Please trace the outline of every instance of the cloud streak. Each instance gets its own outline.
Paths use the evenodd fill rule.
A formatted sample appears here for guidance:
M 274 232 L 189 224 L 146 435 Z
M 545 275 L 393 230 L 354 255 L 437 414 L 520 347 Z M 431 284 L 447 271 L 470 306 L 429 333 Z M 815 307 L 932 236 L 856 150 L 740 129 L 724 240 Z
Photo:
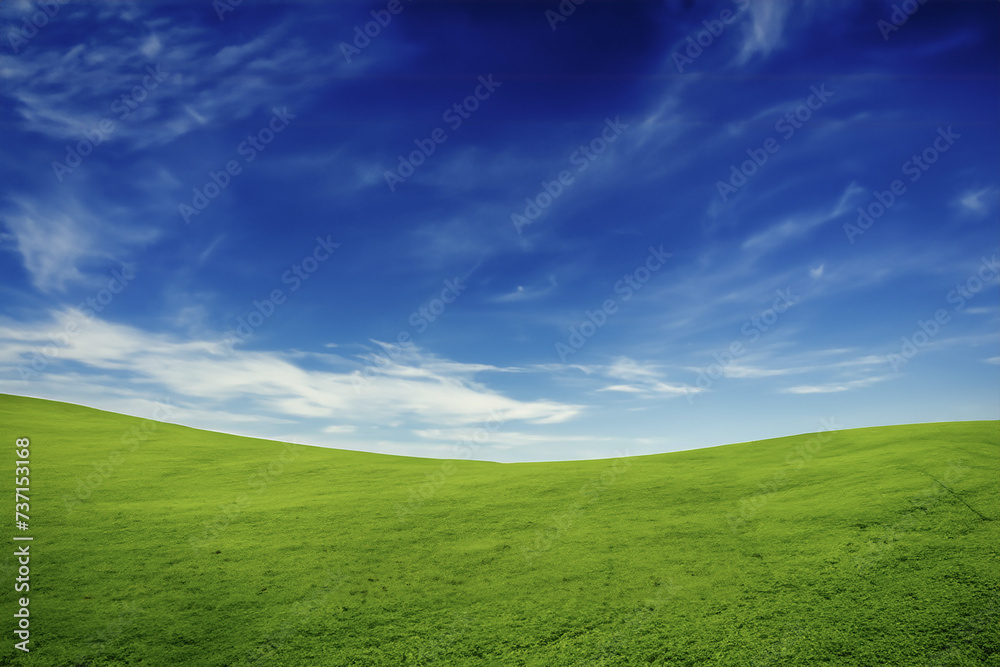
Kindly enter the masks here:
M 76 391 L 83 390 L 112 410 L 116 401 L 113 387 L 125 382 L 147 398 L 163 395 L 171 396 L 182 418 L 188 405 L 228 413 L 234 422 L 243 416 L 288 419 L 350 420 L 351 424 L 379 425 L 398 420 L 411 424 L 465 426 L 477 423 L 491 411 L 502 412 L 509 421 L 549 425 L 569 420 L 580 414 L 583 407 L 547 400 L 518 400 L 502 394 L 475 379 L 476 375 L 494 367 L 450 362 L 411 347 L 404 357 L 386 361 L 377 376 L 363 383 L 360 360 L 324 354 L 312 356 L 343 368 L 339 372 L 305 367 L 295 355 L 261 351 L 229 351 L 223 342 L 208 340 L 182 340 L 92 318 L 61 346 L 44 375 L 47 387 L 55 387 L 71 373 Z M 18 326 L 8 321 L 0 329 L 2 348 L 0 372 L 13 377 L 19 365 L 30 363 L 32 351 L 50 344 L 51 332 L 67 330 L 70 323 L 89 319 L 79 311 L 65 310 L 52 313 L 50 321 Z M 88 369 L 92 374 L 82 381 L 75 368 Z M 339 432 L 326 426 L 325 433 Z

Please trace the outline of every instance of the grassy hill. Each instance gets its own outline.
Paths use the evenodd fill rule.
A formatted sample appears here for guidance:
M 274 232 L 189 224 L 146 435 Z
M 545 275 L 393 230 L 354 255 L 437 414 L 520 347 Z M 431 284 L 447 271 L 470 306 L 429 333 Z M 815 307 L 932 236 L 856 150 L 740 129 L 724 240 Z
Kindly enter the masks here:
M 1000 665 L 998 533 L 1000 422 L 968 422 L 857 429 L 619 460 L 515 464 L 418 459 L 298 446 L 213 433 L 37 399 L 0 395 L 0 439 L 8 449 L 3 495 L 13 505 L 15 438 L 31 438 L 31 653 L 14 650 L 16 558 L 0 561 L 5 642 L 0 663 L 28 665 L 513 665 L 828 666 L 895 665 Z

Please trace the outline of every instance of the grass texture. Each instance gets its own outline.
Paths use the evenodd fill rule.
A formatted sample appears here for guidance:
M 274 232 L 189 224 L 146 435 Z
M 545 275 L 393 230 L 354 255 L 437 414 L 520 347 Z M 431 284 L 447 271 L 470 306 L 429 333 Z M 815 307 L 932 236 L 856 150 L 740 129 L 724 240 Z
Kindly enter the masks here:
M 5 645 L 0 650 L 1 665 L 273 666 L 278 665 L 383 666 L 451 665 L 743 667 L 964 666 L 1000 665 L 1000 538 L 1000 422 L 939 423 L 835 431 L 674 453 L 607 460 L 515 464 L 410 458 L 294 445 L 209 432 L 33 398 L 0 395 L 0 440 L 8 451 L 3 485 L 13 513 L 16 438 L 30 438 L 30 530 L 19 534 L 11 517 L 6 533 L 31 535 L 30 593 L 15 593 L 16 557 L 0 560 Z M 30 596 L 30 653 L 14 649 L 18 597 Z

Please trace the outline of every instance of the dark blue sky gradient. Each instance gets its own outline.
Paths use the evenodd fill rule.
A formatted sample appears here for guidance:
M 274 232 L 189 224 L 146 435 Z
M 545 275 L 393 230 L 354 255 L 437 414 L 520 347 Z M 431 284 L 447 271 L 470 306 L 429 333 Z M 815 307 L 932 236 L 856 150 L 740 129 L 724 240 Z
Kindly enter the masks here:
M 893 2 L 585 2 L 553 30 L 546 15 L 558 2 L 409 2 L 348 62 L 341 49 L 386 3 L 244 2 L 220 18 L 210 2 L 65 3 L 28 39 L 19 30 L 43 9 L 34 2 L 5 2 L 1 8 L 0 119 L 5 130 L 0 167 L 0 374 L 5 392 L 66 400 L 144 416 L 166 401 L 178 423 L 304 443 L 445 458 L 496 410 L 507 418 L 476 450 L 476 458 L 507 461 L 582 458 L 649 453 L 818 430 L 824 417 L 844 426 L 998 417 L 998 210 L 998 19 L 996 2 L 929 0 L 884 40 L 878 21 L 891 21 Z M 79 165 L 59 177 L 52 168 L 105 117 L 115 127 Z M 409 177 L 390 188 L 384 175 L 440 128 L 447 136 Z M 532 222 L 518 230 L 511 218 L 566 172 L 572 179 Z M 863 234 L 850 226 L 897 178 L 905 189 Z M 198 215 L 182 215 L 230 160 L 240 169 Z M 481 76 L 500 84 L 457 127 L 445 112 L 475 94 Z M 80 304 L 100 296 L 115 269 L 136 274 L 92 319 Z M 244 142 L 268 127 L 276 108 L 293 116 L 251 162 Z M 115 102 L 141 84 L 149 66 L 164 76 L 122 120 Z M 671 256 L 636 290 L 617 289 L 660 247 Z M 767 159 L 723 199 L 718 185 L 755 154 Z M 303 280 L 294 271 L 317 249 L 317 237 L 340 247 Z M 779 121 L 806 104 L 815 89 L 830 93 L 792 132 Z M 276 289 L 285 297 L 258 326 L 240 325 Z M 904 346 L 943 308 L 949 319 L 904 357 Z M 616 119 L 622 129 L 592 161 L 579 151 L 599 138 Z M 937 157 L 914 181 L 906 163 L 928 149 Z M 699 34 L 705 47 L 678 70 L 677 61 Z M 603 322 L 590 337 L 574 338 L 588 318 Z M 434 302 L 457 278 L 460 288 L 452 303 Z M 940 154 L 932 146 L 949 127 L 953 139 Z M 770 313 L 780 290 L 794 305 Z M 709 41 L 704 22 L 723 29 Z M 405 350 L 385 347 L 403 335 Z M 610 298 L 614 313 L 597 314 Z

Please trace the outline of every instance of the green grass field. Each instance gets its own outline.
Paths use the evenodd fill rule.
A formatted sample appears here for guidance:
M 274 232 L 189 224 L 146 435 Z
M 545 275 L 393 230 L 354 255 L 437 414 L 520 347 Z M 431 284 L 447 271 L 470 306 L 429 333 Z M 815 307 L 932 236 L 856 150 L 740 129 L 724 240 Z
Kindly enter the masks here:
M 0 395 L 0 437 L 8 449 L 3 489 L 14 513 L 15 438 L 30 438 L 30 531 L 16 532 L 11 515 L 7 535 L 31 534 L 30 593 L 13 593 L 17 561 L 10 554 L 1 561 L 5 639 L 0 663 L 27 665 L 423 665 L 904 666 L 1000 665 L 998 523 L 1000 508 L 1000 422 L 965 422 L 856 429 L 619 460 L 513 464 L 407 458 L 291 445 L 189 429 L 56 402 Z M 18 597 L 30 595 L 30 654 L 14 649 Z

